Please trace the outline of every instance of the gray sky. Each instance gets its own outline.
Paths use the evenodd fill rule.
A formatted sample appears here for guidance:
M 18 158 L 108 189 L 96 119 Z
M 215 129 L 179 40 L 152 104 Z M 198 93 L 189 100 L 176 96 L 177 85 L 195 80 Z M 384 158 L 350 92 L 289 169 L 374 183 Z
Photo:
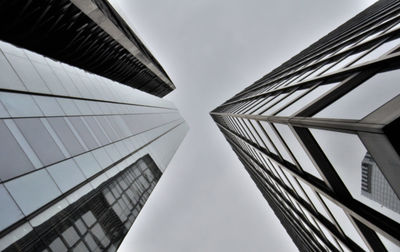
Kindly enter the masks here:
M 277 1 L 255 0 L 198 0 L 194 1 L 172 0 L 111 0 L 141 39 L 163 66 L 178 89 L 166 97 L 174 102 L 190 126 L 190 131 L 121 246 L 119 251 L 157 252 L 226 251 L 295 251 L 296 248 L 210 117 L 209 112 L 229 98 L 264 75 L 374 2 L 370 0 L 302 0 L 283 0 Z

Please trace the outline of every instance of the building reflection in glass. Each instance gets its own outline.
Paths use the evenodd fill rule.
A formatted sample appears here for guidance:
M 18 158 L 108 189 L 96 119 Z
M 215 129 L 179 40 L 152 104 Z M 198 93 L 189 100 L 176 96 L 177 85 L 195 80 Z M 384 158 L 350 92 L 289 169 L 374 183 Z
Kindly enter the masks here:
M 141 209 L 160 178 L 162 173 L 148 154 L 116 175 L 111 179 L 105 182 L 38 226 L 34 227 L 33 230 L 5 249 L 4 251 L 51 251 L 55 252 L 68 251 L 116 251 L 126 234 L 132 225 Z

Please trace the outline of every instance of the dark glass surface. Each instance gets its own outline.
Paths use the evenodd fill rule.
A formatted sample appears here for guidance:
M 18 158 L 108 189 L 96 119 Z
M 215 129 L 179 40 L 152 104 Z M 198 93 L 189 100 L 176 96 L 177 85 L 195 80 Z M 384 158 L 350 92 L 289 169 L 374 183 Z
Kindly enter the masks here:
M 121 243 L 142 207 L 161 176 L 161 172 L 148 154 L 130 166 L 82 197 L 78 200 L 53 216 L 4 250 L 5 251 L 51 251 L 55 252 L 64 251 L 115 251 Z M 113 195 L 113 201 L 107 196 L 111 191 Z

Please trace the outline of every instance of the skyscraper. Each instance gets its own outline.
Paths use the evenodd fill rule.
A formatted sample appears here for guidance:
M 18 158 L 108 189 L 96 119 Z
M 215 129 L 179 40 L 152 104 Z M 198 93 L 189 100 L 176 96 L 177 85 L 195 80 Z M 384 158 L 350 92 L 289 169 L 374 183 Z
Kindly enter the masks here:
M 173 104 L 156 96 L 163 96 L 174 87 L 161 67 L 105 1 L 2 1 L 0 5 L 0 19 L 5 18 L 2 14 L 22 19 L 8 20 L 0 26 L 0 37 L 8 42 L 0 41 L 0 251 L 116 251 L 186 134 L 188 127 Z M 99 23 L 91 21 L 94 15 Z M 73 44 L 74 35 L 79 43 Z M 53 44 L 58 41 L 62 46 Z
M 400 1 L 381 0 L 334 30 L 212 111 L 210 114 L 292 239 L 301 251 L 394 251 L 400 249 L 400 214 L 389 207 L 360 193 L 366 181 L 361 166 L 367 151 L 382 175 L 381 179 L 394 193 L 390 197 L 400 198 L 400 149 L 397 136 L 400 112 L 400 60 Z

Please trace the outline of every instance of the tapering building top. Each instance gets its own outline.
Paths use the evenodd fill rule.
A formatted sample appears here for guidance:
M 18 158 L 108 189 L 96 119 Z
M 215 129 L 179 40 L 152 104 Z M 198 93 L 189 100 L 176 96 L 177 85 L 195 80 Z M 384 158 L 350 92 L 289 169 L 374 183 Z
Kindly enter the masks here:
M 0 39 L 68 64 L 102 76 L 157 96 L 162 97 L 176 88 L 162 67 L 124 21 L 106 0 L 59 0 L 55 1 L 49 0 L 44 1 L 36 0 L 30 1 L 17 0 L 13 1 L 0 1 Z

